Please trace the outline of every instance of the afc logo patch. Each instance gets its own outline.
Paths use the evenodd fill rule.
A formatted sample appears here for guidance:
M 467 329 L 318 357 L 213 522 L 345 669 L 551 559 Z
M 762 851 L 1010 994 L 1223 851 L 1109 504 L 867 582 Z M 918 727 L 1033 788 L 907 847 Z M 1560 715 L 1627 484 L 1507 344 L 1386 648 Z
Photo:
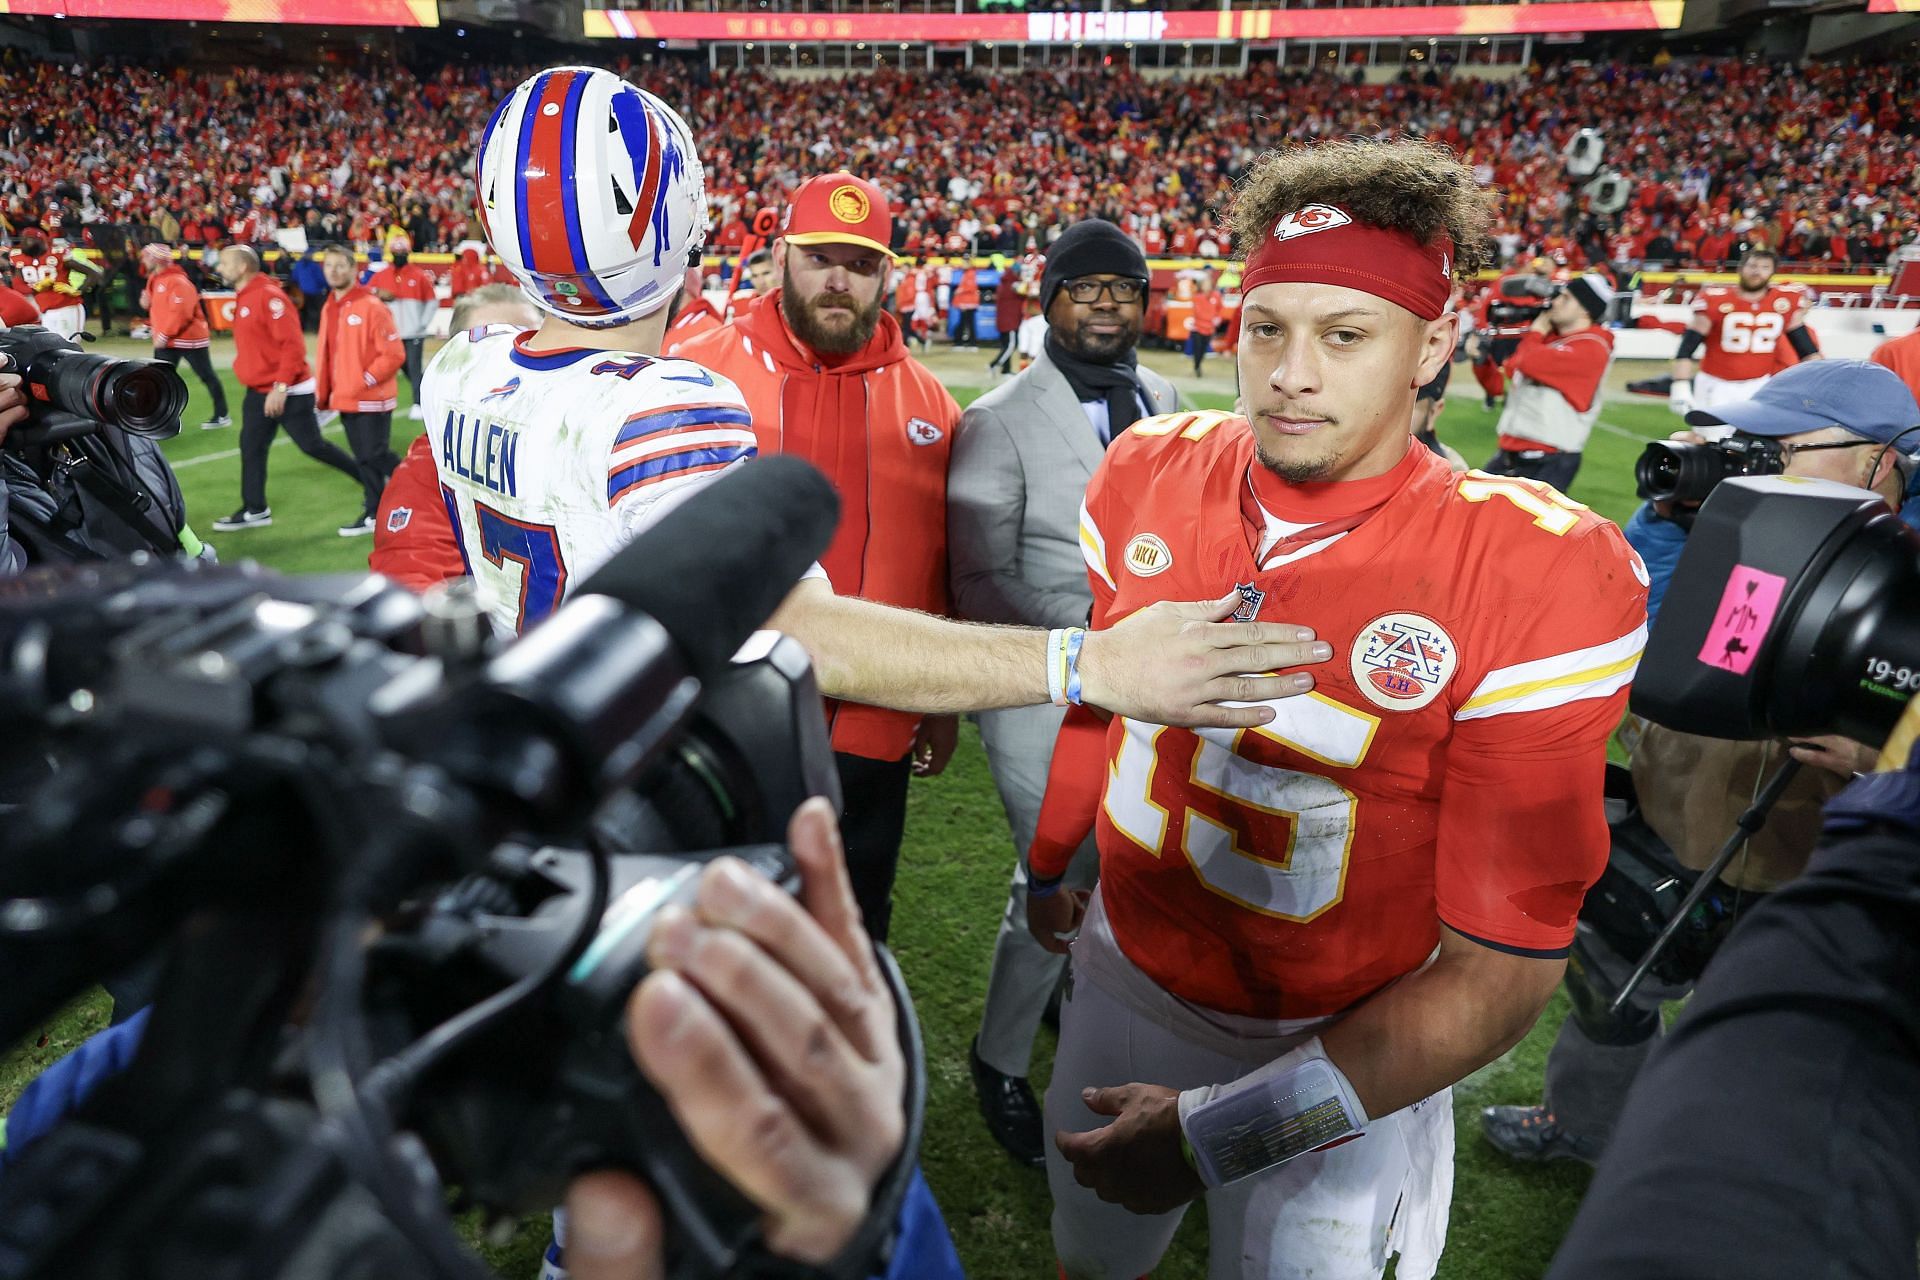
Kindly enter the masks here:
M 1434 620 L 1412 613 L 1392 613 L 1375 619 L 1359 631 L 1350 658 L 1350 671 L 1361 694 L 1377 706 L 1394 711 L 1415 711 L 1430 704 L 1447 684 L 1458 664 L 1457 648 L 1451 638 Z
M 1259 609 L 1265 598 L 1265 593 L 1250 583 L 1235 583 L 1235 590 L 1241 595 L 1241 604 L 1236 608 L 1231 616 L 1234 621 L 1249 622 L 1255 620 Z
M 1136 576 L 1147 577 L 1156 575 L 1171 567 L 1173 559 L 1170 550 L 1162 539 L 1150 532 L 1136 535 L 1127 545 L 1124 554 L 1124 560 L 1128 570 Z
M 928 446 L 939 442 L 944 436 L 942 429 L 934 423 L 918 417 L 913 417 L 906 422 L 906 433 L 910 441 L 917 446 Z
M 402 506 L 396 506 L 389 514 L 386 521 L 386 530 L 390 533 L 397 533 L 407 528 L 410 523 L 412 512 L 410 507 Z
M 1279 219 L 1274 226 L 1273 238 L 1282 241 L 1350 224 L 1353 220 L 1347 213 L 1334 206 L 1316 203 L 1307 205 Z

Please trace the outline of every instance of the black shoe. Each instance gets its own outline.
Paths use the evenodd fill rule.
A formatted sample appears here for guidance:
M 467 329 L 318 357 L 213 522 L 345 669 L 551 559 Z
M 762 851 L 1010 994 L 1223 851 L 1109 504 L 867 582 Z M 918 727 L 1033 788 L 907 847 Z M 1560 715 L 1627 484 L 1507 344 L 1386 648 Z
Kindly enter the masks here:
M 211 526 L 216 531 L 227 532 L 269 526 L 273 523 L 270 507 L 254 511 L 243 508 L 228 516 L 216 519 Z
M 1485 1107 L 1481 1113 L 1482 1133 L 1495 1148 L 1514 1160 L 1533 1163 L 1573 1160 L 1592 1166 L 1599 1158 L 1600 1148 L 1590 1140 L 1576 1137 L 1561 1128 L 1555 1115 L 1543 1106 L 1509 1106 Z
M 982 1114 L 992 1137 L 1018 1161 L 1029 1166 L 1042 1166 L 1045 1160 L 1040 1107 L 1025 1077 L 1005 1075 L 984 1062 L 977 1053 L 977 1037 L 969 1051 L 970 1067 Z
M 342 537 L 350 537 L 370 535 L 374 532 L 375 524 L 375 513 L 368 512 L 363 514 L 355 520 L 338 528 L 337 533 Z
M 1489 393 L 1484 396 L 1484 403 L 1486 410 L 1491 411 L 1495 410 L 1497 406 L 1497 398 L 1493 393 Z

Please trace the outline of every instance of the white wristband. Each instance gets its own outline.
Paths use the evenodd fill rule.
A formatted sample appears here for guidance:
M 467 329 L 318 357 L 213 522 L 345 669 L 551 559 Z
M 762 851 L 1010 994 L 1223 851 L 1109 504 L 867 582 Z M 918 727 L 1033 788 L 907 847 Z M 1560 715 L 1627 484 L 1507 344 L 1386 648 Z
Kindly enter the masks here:
M 1266 1065 L 1232 1082 L 1183 1091 L 1178 1104 L 1181 1126 L 1203 1184 L 1213 1189 L 1363 1132 L 1368 1118 L 1346 1076 L 1327 1057 L 1317 1036 Z
M 1049 699 L 1053 705 L 1063 707 L 1068 704 L 1067 692 L 1068 668 L 1066 645 L 1069 629 L 1058 628 L 1049 630 L 1046 651 L 1047 685 Z

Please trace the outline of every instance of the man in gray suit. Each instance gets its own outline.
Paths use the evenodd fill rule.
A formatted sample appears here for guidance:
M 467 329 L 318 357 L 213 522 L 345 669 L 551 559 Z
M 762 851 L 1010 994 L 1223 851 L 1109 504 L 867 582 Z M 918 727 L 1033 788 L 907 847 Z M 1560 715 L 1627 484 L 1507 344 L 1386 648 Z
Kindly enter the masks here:
M 975 402 L 965 413 L 951 455 L 948 489 L 950 578 L 957 615 L 971 620 L 1056 628 L 1085 625 L 1092 602 L 1079 540 L 1079 512 L 1086 486 L 1110 439 L 1139 419 L 1179 408 L 1172 385 L 1135 361 L 1150 277 L 1140 247 L 1112 223 L 1088 219 L 1069 228 L 1049 250 L 1039 298 L 1049 326 L 1044 352 L 1031 367 Z M 1045 1160 L 1040 1110 L 1026 1079 L 1034 1035 L 1066 961 L 1036 944 L 1026 927 L 1024 858 L 1034 834 L 1062 708 L 1037 706 L 982 713 L 977 721 L 1013 836 L 1016 857 L 1010 896 L 999 930 L 981 1028 L 969 1058 L 983 1114 L 995 1138 L 1019 1161 L 1038 1166 Z M 1077 854 L 1065 890 L 1090 888 L 1098 870 L 1091 838 Z

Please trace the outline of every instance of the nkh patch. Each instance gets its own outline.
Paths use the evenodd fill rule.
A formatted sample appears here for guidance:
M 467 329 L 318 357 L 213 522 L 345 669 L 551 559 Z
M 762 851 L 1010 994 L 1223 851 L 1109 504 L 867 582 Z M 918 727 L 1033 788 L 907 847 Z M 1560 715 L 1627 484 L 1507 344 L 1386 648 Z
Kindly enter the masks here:
M 386 530 L 390 533 L 397 533 L 407 528 L 410 523 L 412 513 L 411 508 L 403 506 L 396 506 L 389 514 L 386 521 Z
M 1136 576 L 1149 577 L 1160 573 L 1171 567 L 1172 555 L 1166 543 L 1153 533 L 1142 533 L 1134 537 L 1126 546 L 1123 558 L 1128 570 Z
M 1408 613 L 1391 613 L 1375 619 L 1360 630 L 1350 656 L 1350 669 L 1357 688 L 1369 701 L 1387 710 L 1410 711 L 1425 707 L 1436 698 L 1458 667 L 1458 654 L 1454 642 L 1439 624 L 1424 616 Z
M 1232 620 L 1247 622 L 1255 620 L 1259 609 L 1265 598 L 1265 593 L 1250 583 L 1235 583 L 1235 590 L 1241 595 L 1241 603 L 1232 614 Z

